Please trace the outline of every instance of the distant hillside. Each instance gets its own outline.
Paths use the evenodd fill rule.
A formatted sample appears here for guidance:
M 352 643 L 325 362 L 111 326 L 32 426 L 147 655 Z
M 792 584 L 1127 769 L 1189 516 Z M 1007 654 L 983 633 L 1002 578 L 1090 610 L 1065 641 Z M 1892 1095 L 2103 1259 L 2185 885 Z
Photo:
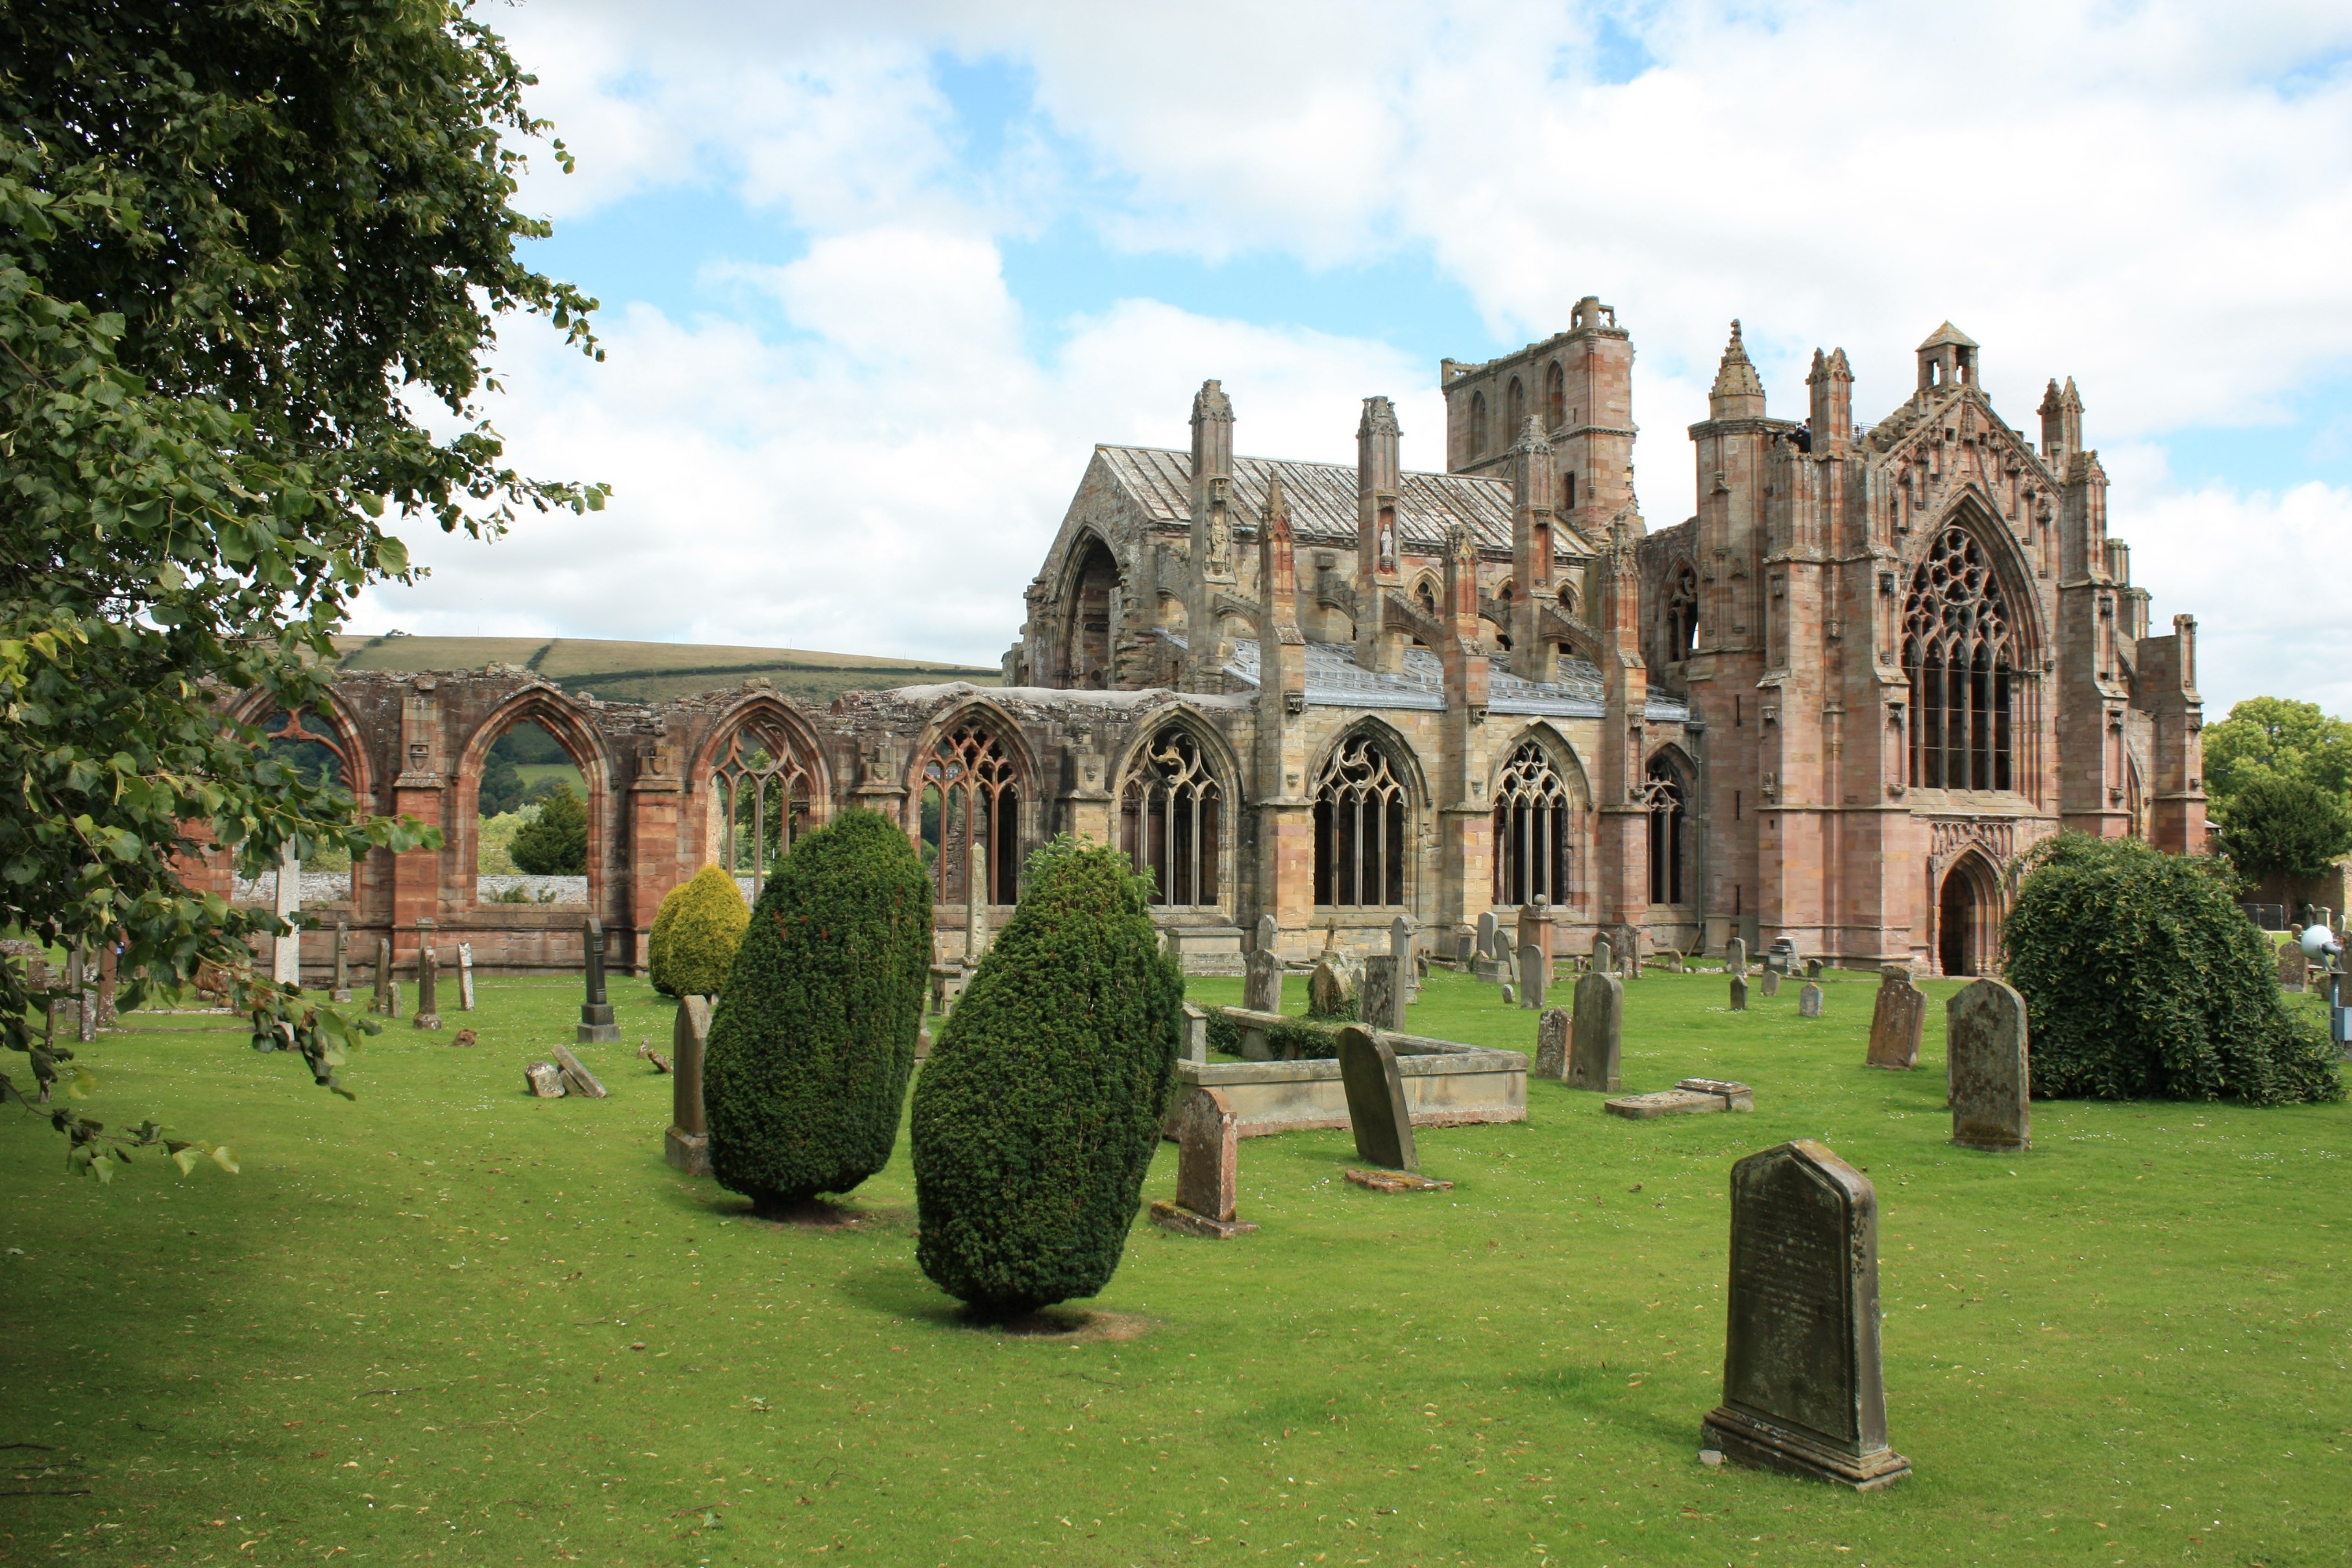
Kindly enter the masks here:
M 789 649 L 604 640 L 394 636 L 336 637 L 341 668 L 352 669 L 441 670 L 478 669 L 496 662 L 524 667 L 573 692 L 589 691 L 603 699 L 649 701 L 736 687 L 752 677 L 765 677 L 781 691 L 822 707 L 846 690 L 884 689 L 961 680 L 979 685 L 1000 685 L 1000 671 L 994 668 L 926 664 L 914 661 Z

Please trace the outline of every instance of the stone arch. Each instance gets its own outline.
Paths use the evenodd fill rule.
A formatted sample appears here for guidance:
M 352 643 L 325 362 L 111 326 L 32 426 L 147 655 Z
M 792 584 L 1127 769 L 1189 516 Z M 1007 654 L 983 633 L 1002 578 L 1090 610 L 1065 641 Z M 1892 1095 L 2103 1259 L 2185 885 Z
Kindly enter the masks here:
M 1936 913 L 1935 949 L 1939 973 L 1948 975 L 1983 975 L 1999 972 L 1999 933 L 2004 912 L 2005 891 L 2000 871 L 1980 849 L 1971 845 L 1953 859 L 1937 880 L 1932 905 Z
M 1697 769 L 1690 757 L 1678 746 L 1668 742 L 1651 752 L 1644 764 L 1643 801 L 1648 812 L 1650 904 L 1658 905 L 1685 905 L 1697 902 L 1696 855 L 1697 835 L 1691 815 L 1697 797 Z
M 1081 530 L 1071 542 L 1063 574 L 1056 665 L 1050 677 L 1058 687 L 1101 689 L 1114 684 L 1114 664 L 1118 621 L 1125 591 L 1124 578 L 1116 552 L 1097 531 Z
M 751 878 L 750 898 L 755 901 L 767 876 L 801 835 L 829 819 L 832 790 L 824 747 L 804 715 L 772 693 L 749 692 L 719 714 L 690 761 L 685 780 L 688 810 L 698 833 L 696 863 L 722 865 L 733 875 Z
M 246 694 L 229 709 L 232 721 L 261 728 L 266 738 L 315 742 L 332 752 L 339 765 L 341 783 L 352 795 L 361 812 L 372 811 L 376 799 L 373 756 L 367 737 L 355 721 L 329 698 L 318 705 L 289 710 L 280 706 L 269 693 L 257 691 Z
M 1583 869 L 1591 863 L 1591 796 L 1589 781 L 1572 744 L 1547 723 L 1526 727 L 1501 750 L 1489 786 L 1493 879 L 1491 903 L 1498 907 L 1523 907 L 1540 895 L 1555 907 L 1580 908 L 1586 902 Z
M 1141 873 L 1152 879 L 1156 907 L 1188 910 L 1228 910 L 1234 903 L 1237 837 L 1244 805 L 1238 784 L 1240 763 L 1221 732 L 1191 706 L 1179 704 L 1151 715 L 1125 751 L 1115 773 L 1118 844 Z
M 908 766 L 905 826 L 926 860 L 938 903 L 966 904 L 970 851 L 975 844 L 986 853 L 984 903 L 1017 903 L 1022 861 L 1035 830 L 1040 793 L 1038 761 L 1019 724 L 993 702 L 977 697 L 959 704 L 928 726 Z
M 1314 769 L 1310 789 L 1315 833 L 1314 901 L 1319 910 L 1412 908 L 1423 806 L 1428 796 L 1412 748 L 1391 725 L 1367 716 L 1342 731 L 1323 752 Z
M 445 839 L 457 887 L 444 889 L 444 899 L 458 910 L 471 910 L 478 904 L 479 789 L 489 750 L 507 731 L 526 721 L 537 723 L 562 748 L 581 773 L 587 795 L 586 902 L 591 910 L 602 910 L 607 887 L 606 862 L 612 849 L 609 827 L 617 769 L 604 739 L 571 698 L 551 685 L 534 685 L 515 692 L 492 710 L 467 737 L 456 763 Z

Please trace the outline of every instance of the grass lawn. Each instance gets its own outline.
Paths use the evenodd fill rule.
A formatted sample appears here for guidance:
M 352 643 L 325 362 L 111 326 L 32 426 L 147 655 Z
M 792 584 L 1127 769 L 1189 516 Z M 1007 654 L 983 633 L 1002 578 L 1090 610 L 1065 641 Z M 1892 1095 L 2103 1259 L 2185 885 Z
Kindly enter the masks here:
M 670 1085 L 633 1058 L 640 1037 L 667 1042 L 671 1009 L 635 981 L 614 987 L 626 1044 L 583 1052 L 614 1090 L 606 1101 L 526 1099 L 522 1066 L 572 1032 L 575 984 L 485 979 L 471 1051 L 400 1023 L 352 1059 L 349 1104 L 225 1032 L 110 1036 L 84 1055 L 101 1085 L 85 1109 L 115 1122 L 159 1112 L 188 1133 L 235 1143 L 242 1176 L 143 1161 L 106 1189 L 65 1175 L 61 1141 L 31 1117 L 0 1116 L 5 1236 L 0 1253 L 0 1434 L 16 1479 L 0 1485 L 0 1563 L 700 1563 L 1542 1564 L 2325 1563 L 2352 1557 L 2352 1110 L 2042 1103 L 2031 1155 L 1984 1156 L 1948 1146 L 1939 1005 L 1916 1074 L 1861 1068 L 1873 981 L 1842 976 L 1820 1022 L 1797 1019 L 1795 987 L 1733 1016 L 1716 976 L 1652 977 L 1629 987 L 1624 1074 L 1629 1091 L 1701 1073 L 1755 1084 L 1756 1113 L 1625 1122 L 1559 1084 L 1535 1083 L 1526 1124 L 1423 1131 L 1422 1164 L 1454 1192 L 1381 1197 L 1345 1184 L 1346 1133 L 1290 1133 L 1242 1145 L 1243 1214 L 1264 1229 L 1223 1245 L 1139 1227 L 1100 1309 L 1141 1333 L 1068 1343 L 967 1327 L 914 1267 L 908 1152 L 855 1196 L 857 1223 L 833 1230 L 772 1227 L 661 1160 Z M 1719 1394 L 1728 1166 L 1738 1156 L 1795 1136 L 1822 1138 L 1879 1184 L 1888 1425 L 1916 1475 L 1883 1496 L 1696 1463 L 1698 1421 Z M 1414 1031 L 1531 1050 L 1535 1018 L 1466 979 L 1441 973 L 1412 1014 Z M 1196 999 L 1237 1002 L 1239 982 L 1195 982 Z M 1167 1147 L 1150 1192 L 1173 1191 Z

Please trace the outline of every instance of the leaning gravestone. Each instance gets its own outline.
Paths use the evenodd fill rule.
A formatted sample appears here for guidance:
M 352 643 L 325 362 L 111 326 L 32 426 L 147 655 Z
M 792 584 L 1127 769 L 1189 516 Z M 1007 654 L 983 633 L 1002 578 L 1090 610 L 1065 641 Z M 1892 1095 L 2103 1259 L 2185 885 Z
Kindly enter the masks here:
M 1283 963 L 1279 955 L 1268 947 L 1262 946 L 1246 956 L 1244 1007 L 1253 1011 L 1279 1014 L 1281 1010 L 1284 973 Z
M 1954 1145 L 2000 1153 L 2030 1152 L 2030 1066 L 2027 1008 L 2021 994 L 2004 983 L 1988 978 L 1971 983 L 1948 1001 L 1948 1058 Z
M 558 1046 L 552 1048 L 557 1064 L 562 1070 L 567 1093 L 598 1099 L 607 1097 L 607 1089 L 568 1047 Z
M 712 1012 L 709 998 L 689 994 L 679 1001 L 673 1035 L 673 1121 L 664 1139 L 667 1163 L 690 1175 L 710 1175 L 702 1073 Z
M 1743 1012 L 1747 1010 L 1748 998 L 1748 984 L 1741 974 L 1735 973 L 1729 983 L 1729 995 L 1728 1009 L 1733 1012 Z
M 1360 1025 L 1350 1025 L 1339 1030 L 1339 1059 L 1352 1132 L 1359 1156 L 1370 1164 L 1395 1171 L 1414 1171 L 1418 1165 L 1408 1102 L 1394 1052 L 1375 1032 Z
M 1866 1065 L 1894 1070 L 1910 1070 L 1916 1066 L 1925 1017 L 1925 994 L 1912 981 L 1907 967 L 1898 964 L 1886 964 L 1881 969 L 1881 984 L 1874 1004 Z
M 591 915 L 583 923 L 583 939 L 586 970 L 586 994 L 576 1031 L 576 1044 L 616 1043 L 621 1037 L 606 992 L 602 921 Z
M 1761 994 L 1768 998 L 1776 997 L 1780 988 L 1780 974 L 1779 971 L 1767 968 L 1760 977 L 1759 987 Z
M 1800 992 L 1800 1018 L 1819 1018 L 1822 1016 L 1823 993 L 1819 984 L 1809 980 Z
M 418 987 L 416 1011 L 412 1022 L 415 1028 L 438 1030 L 444 1026 L 437 1011 L 437 954 L 431 943 L 431 934 L 427 931 L 425 945 L 420 947 L 418 961 Z
M 1391 954 L 1375 954 L 1365 959 L 1359 1013 L 1362 1022 L 1374 1029 L 1401 1031 L 1404 1023 L 1406 975 L 1399 960 Z
M 1543 1010 L 1539 1016 L 1537 1050 L 1533 1070 L 1538 1078 L 1553 1080 L 1566 1080 L 1569 1070 L 1573 1015 L 1570 1009 L 1553 1007 Z
M 1225 1240 L 1257 1229 L 1255 1224 L 1237 1220 L 1237 1118 L 1222 1090 L 1196 1087 L 1187 1094 L 1174 1121 L 1179 1157 L 1176 1200 L 1155 1200 L 1150 1210 L 1154 1223 L 1183 1234 Z
M 1874 1189 L 1867 1178 L 1820 1142 L 1801 1139 L 1743 1159 L 1734 1165 L 1724 1399 L 1703 1423 L 1702 1444 L 1738 1462 L 1871 1490 L 1887 1487 L 1910 1472 L 1909 1461 L 1888 1447 L 1882 1378 Z
M 1520 948 L 1521 1005 L 1539 1010 L 1544 1006 L 1550 965 L 1549 957 L 1538 944 L 1528 943 Z
M 1621 1088 L 1620 1073 L 1623 998 L 1622 981 L 1596 967 L 1580 979 L 1575 989 L 1570 1055 L 1567 1081 L 1572 1088 L 1613 1093 Z

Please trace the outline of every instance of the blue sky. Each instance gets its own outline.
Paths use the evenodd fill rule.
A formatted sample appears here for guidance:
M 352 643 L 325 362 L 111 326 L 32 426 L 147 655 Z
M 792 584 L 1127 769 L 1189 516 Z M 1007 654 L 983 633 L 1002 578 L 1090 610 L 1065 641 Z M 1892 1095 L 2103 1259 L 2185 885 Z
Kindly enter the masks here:
M 1908 394 L 1912 346 L 1948 316 L 1983 342 L 1986 383 L 2010 421 L 2028 429 L 2045 377 L 2075 375 L 2156 618 L 2198 615 L 2209 707 L 2273 690 L 2352 709 L 2352 639 L 2326 598 L 2280 590 L 2333 577 L 2352 509 L 2352 13 L 2339 5 L 1201 5 L 1152 10 L 1053 4 L 642 6 L 531 0 L 499 17 L 580 170 L 564 177 L 541 155 L 521 199 L 557 225 L 533 260 L 600 297 L 607 363 L 591 367 L 518 323 L 498 354 L 509 390 L 491 410 L 523 467 L 614 484 L 602 518 L 528 520 L 495 546 L 417 539 L 430 580 L 366 602 L 362 627 L 752 643 L 992 662 L 1018 632 L 1022 595 L 1096 441 L 1183 442 L 1191 387 L 1217 374 L 1236 400 L 1242 450 L 1349 460 L 1359 398 L 1398 398 L 1410 464 L 1436 463 L 1438 358 L 1478 359 L 1558 330 L 1583 293 L 1614 303 L 1636 341 L 1637 484 L 1651 527 L 1688 513 L 1688 441 L 1731 316 L 1740 316 L 1777 408 L 1794 408 L 1815 345 L 1847 348 L 1865 419 Z

